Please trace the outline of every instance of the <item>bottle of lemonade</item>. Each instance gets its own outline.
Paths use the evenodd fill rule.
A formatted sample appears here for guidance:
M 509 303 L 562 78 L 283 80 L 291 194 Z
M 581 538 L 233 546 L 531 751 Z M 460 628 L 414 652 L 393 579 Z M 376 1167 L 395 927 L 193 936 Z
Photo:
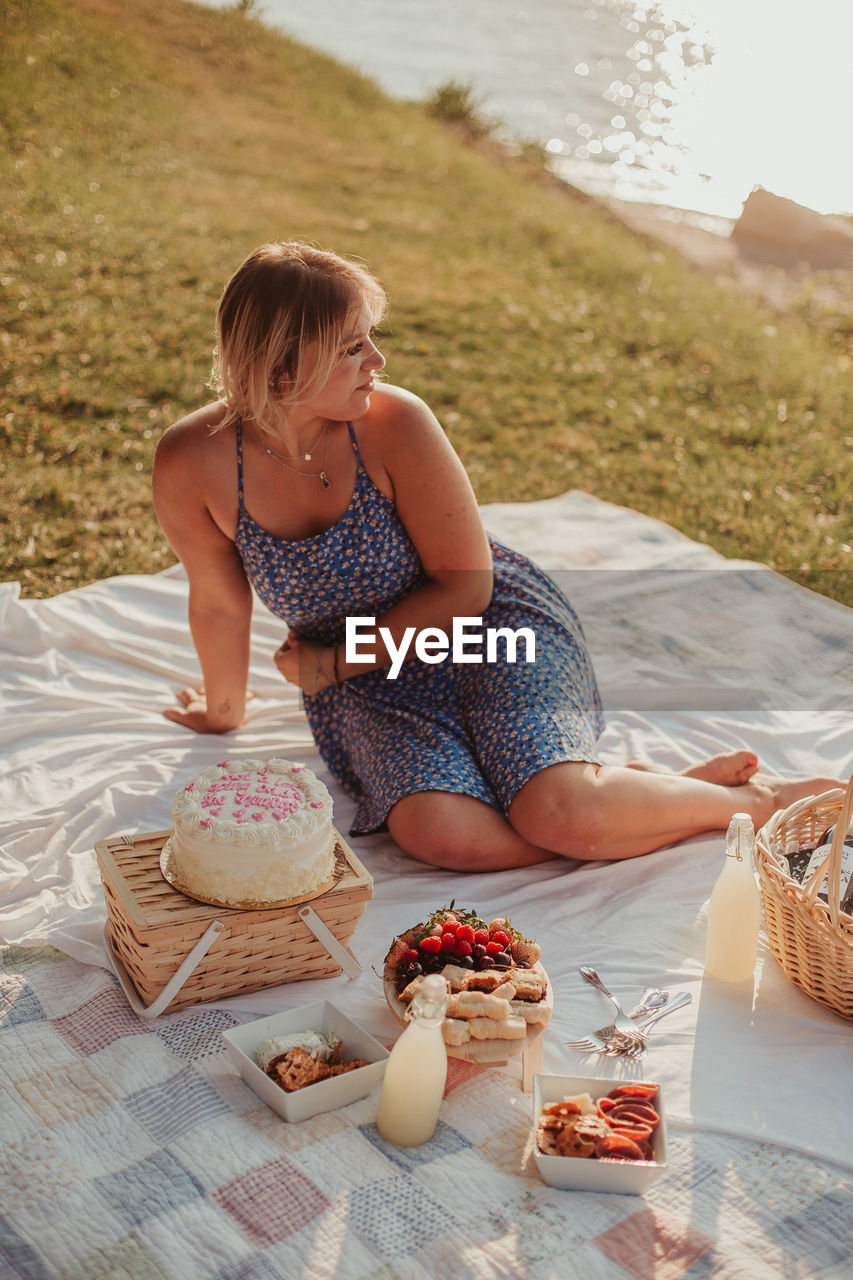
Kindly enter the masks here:
M 755 968 L 760 920 L 760 893 L 753 873 L 754 829 L 751 816 L 739 812 L 732 817 L 726 836 L 726 860 L 711 894 L 706 941 L 705 970 L 713 977 L 728 981 L 742 981 L 751 977 Z
M 447 1057 L 441 1026 L 448 1000 L 447 980 L 440 974 L 426 975 L 411 1004 L 411 1020 L 392 1049 L 386 1067 L 376 1123 L 379 1133 L 386 1141 L 401 1147 L 421 1146 L 433 1136 L 446 1083 Z

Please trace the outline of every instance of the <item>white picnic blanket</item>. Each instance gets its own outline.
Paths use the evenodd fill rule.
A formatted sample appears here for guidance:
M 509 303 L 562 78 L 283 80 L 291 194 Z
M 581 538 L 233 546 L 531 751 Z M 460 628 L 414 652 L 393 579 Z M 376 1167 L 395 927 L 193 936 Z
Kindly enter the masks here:
M 351 944 L 363 974 L 289 985 L 222 1002 L 240 1017 L 285 1009 L 318 998 L 331 999 L 380 1038 L 397 1034 L 377 976 L 392 936 L 452 899 L 489 916 L 503 913 L 540 942 L 555 994 L 555 1014 L 545 1040 L 545 1068 L 552 1072 L 625 1075 L 639 1068 L 581 1056 L 564 1047 L 563 1040 L 605 1022 L 607 1006 L 578 976 L 578 965 L 591 962 L 628 1004 L 652 981 L 692 992 L 694 1003 L 658 1026 L 643 1070 L 665 1088 L 670 1122 L 690 1130 L 760 1140 L 853 1168 L 848 1085 L 853 1056 L 851 1026 L 787 983 L 771 955 L 762 949 L 754 991 L 712 983 L 703 976 L 704 919 L 711 887 L 723 861 L 721 838 L 701 838 L 622 864 L 577 865 L 558 861 L 524 871 L 458 876 L 419 865 L 402 855 L 386 836 L 355 840 L 353 848 L 375 878 L 375 891 Z M 186 581 L 180 568 L 153 576 L 114 578 L 46 600 L 21 600 L 16 583 L 0 586 L 0 643 L 4 710 L 0 730 L 5 766 L 0 795 L 2 898 L 0 937 L 25 947 L 48 943 L 83 964 L 108 967 L 102 939 L 105 909 L 93 842 L 118 833 L 168 828 L 176 786 L 224 754 L 278 754 L 303 759 L 329 781 L 316 755 L 296 694 L 283 683 L 271 662 L 283 625 L 258 604 L 254 618 L 251 682 L 257 693 L 245 728 L 223 739 L 192 736 L 161 716 L 177 687 L 198 677 L 186 620 Z M 648 518 L 574 491 L 552 500 L 484 508 L 487 528 L 561 578 L 581 617 L 599 676 L 607 718 L 601 756 L 612 764 L 641 756 L 677 768 L 716 751 L 750 746 L 770 771 L 848 776 L 853 768 L 853 613 L 757 565 L 728 561 Z M 347 831 L 353 804 L 334 787 L 337 826 Z

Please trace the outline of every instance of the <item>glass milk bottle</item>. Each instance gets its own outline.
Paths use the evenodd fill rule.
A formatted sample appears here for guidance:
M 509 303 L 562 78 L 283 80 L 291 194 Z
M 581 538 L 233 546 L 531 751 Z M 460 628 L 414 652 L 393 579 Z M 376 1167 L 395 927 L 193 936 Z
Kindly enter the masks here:
M 726 837 L 726 860 L 714 886 L 710 901 L 706 941 L 705 970 L 712 977 L 728 981 L 742 981 L 752 977 L 755 968 L 760 920 L 760 895 L 753 871 L 753 855 L 755 835 L 751 816 L 737 812 L 731 820 Z
M 446 1083 L 447 1057 L 441 1027 L 448 1000 L 447 982 L 441 974 L 426 975 L 412 1002 L 411 1020 L 394 1046 L 387 1062 L 376 1122 L 379 1134 L 388 1142 L 401 1147 L 421 1146 L 433 1136 Z

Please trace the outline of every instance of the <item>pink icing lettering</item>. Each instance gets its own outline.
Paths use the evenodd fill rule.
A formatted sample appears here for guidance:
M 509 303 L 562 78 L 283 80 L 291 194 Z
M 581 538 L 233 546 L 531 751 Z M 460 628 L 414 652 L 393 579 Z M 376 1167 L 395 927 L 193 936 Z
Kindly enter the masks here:
M 203 807 L 222 806 L 227 796 L 233 796 L 233 803 L 237 807 L 234 816 L 249 808 L 275 810 L 280 820 L 296 812 L 304 802 L 304 796 L 300 788 L 287 778 L 273 775 L 266 770 L 254 775 L 247 773 L 236 773 L 228 774 L 207 786 L 199 802 Z
M 204 828 L 208 828 L 212 825 L 212 821 L 210 817 L 200 820 L 200 826 Z
M 266 815 L 263 812 L 254 812 L 251 817 L 256 821 L 262 821 Z
M 225 760 L 217 763 L 217 767 L 222 768 L 227 768 L 231 762 L 229 760 Z
M 319 801 L 310 801 L 310 807 L 314 809 L 321 809 L 324 807 L 323 802 Z

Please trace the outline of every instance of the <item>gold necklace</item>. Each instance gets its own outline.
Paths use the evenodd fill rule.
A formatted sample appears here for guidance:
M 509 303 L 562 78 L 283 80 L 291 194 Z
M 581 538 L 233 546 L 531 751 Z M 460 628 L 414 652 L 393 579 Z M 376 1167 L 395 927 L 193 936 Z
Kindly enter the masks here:
M 263 445 L 265 452 L 281 465 L 297 474 L 306 478 L 319 475 L 323 489 L 331 488 L 331 482 L 326 471 L 326 467 L 328 456 L 329 442 L 328 433 L 331 425 L 328 421 L 314 445 L 302 456 L 306 460 L 310 460 L 313 451 L 324 437 L 326 436 L 323 462 L 323 466 L 319 471 L 306 473 L 292 466 L 290 462 L 267 446 Z M 301 455 L 290 455 L 290 457 L 298 457 Z
M 325 425 L 317 439 L 309 449 L 303 453 L 295 455 L 284 455 L 285 459 L 296 460 L 301 457 L 303 460 L 310 461 L 315 450 L 328 431 L 331 423 L 327 420 Z M 281 460 L 281 455 L 274 454 L 271 450 L 266 449 L 267 452 Z

